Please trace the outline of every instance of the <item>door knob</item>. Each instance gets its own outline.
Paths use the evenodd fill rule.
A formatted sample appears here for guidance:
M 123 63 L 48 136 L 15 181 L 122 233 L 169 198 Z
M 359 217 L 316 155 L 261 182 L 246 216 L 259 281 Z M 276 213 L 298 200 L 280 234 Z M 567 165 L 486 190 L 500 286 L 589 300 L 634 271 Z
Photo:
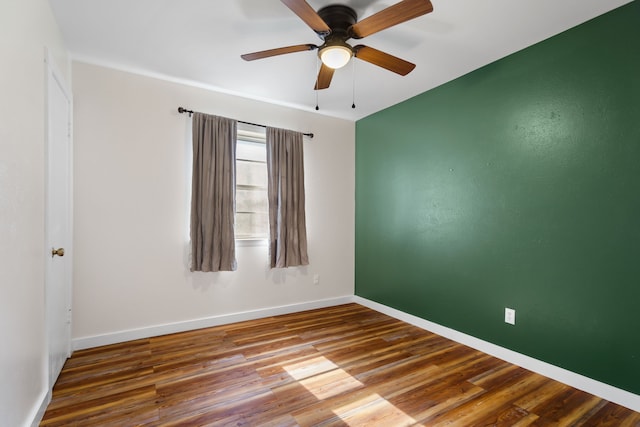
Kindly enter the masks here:
M 64 252 L 64 248 L 60 248 L 56 249 L 52 248 L 52 257 L 56 256 L 56 255 L 61 257 L 64 256 L 65 250 Z

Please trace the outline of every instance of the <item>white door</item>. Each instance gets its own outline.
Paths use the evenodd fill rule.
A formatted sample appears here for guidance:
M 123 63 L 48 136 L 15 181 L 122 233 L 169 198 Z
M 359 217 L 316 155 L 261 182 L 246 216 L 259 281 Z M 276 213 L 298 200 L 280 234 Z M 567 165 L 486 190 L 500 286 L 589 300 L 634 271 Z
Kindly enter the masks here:
M 49 55 L 46 54 L 46 109 L 47 130 L 46 213 L 46 235 L 45 258 L 46 262 L 45 293 L 46 320 L 49 355 L 49 387 L 53 386 L 66 360 L 70 356 L 71 328 L 71 281 L 72 273 L 71 266 L 72 244 L 71 233 L 72 229 L 71 220 L 72 187 L 71 174 L 72 161 L 71 128 L 72 106 L 71 97 L 62 77 L 58 72 Z

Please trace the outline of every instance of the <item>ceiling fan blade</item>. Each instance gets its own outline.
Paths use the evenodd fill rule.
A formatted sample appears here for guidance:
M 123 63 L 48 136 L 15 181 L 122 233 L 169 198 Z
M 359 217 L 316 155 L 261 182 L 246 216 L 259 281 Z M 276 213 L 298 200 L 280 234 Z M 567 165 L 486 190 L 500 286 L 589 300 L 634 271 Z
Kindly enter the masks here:
M 278 48 L 251 53 L 241 55 L 241 58 L 247 61 L 250 61 L 269 57 L 296 52 L 312 50 L 317 49 L 317 46 L 312 44 L 301 44 L 303 45 L 298 45 Z
M 314 90 L 318 90 L 325 89 L 329 87 L 335 70 L 323 64 L 322 63 L 318 76 L 314 89 Z
M 362 45 L 358 45 L 353 48 L 354 56 L 362 60 L 396 73 L 400 75 L 404 76 L 411 72 L 415 67 L 416 65 L 402 59 L 376 49 Z
M 358 22 L 350 27 L 350 33 L 352 37 L 357 39 L 365 37 L 433 11 L 433 6 L 429 0 L 404 0 Z
M 310 5 L 304 0 L 280 0 L 290 9 L 314 31 L 320 35 L 327 35 L 331 33 L 331 29 Z

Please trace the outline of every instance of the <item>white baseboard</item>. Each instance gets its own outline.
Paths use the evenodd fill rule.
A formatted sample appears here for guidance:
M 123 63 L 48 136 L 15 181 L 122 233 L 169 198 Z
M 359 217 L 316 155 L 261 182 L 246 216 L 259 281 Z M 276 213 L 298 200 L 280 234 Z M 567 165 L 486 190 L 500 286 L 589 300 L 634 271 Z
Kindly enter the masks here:
M 49 388 L 49 390 L 43 392 L 41 399 L 39 399 L 39 404 L 37 408 L 34 407 L 34 411 L 30 417 L 31 423 L 24 425 L 29 425 L 32 427 L 37 427 L 40 423 L 52 398 L 52 392 Z
M 288 305 L 209 317 L 167 324 L 157 325 L 147 327 L 114 332 L 100 335 L 76 338 L 72 340 L 72 350 L 78 350 L 129 341 L 139 339 L 198 329 L 244 321 L 314 309 L 328 307 L 353 302 L 353 295 Z
M 460 332 L 370 300 L 355 295 L 352 301 L 357 303 L 452 340 L 529 370 L 604 399 L 636 411 L 640 413 L 640 396 L 573 372 L 522 354 Z

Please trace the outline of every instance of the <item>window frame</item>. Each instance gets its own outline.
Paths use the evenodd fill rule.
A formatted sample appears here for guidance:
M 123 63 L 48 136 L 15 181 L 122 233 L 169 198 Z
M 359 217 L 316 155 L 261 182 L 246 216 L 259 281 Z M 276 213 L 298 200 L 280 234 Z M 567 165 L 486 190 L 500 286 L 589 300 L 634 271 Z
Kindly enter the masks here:
M 264 164 L 266 174 L 266 129 L 257 126 L 247 125 L 242 126 L 239 122 L 237 130 L 236 144 L 240 144 L 242 142 L 262 145 L 265 151 L 265 162 L 246 159 L 239 159 L 236 151 L 236 171 L 239 162 L 251 162 Z M 267 227 L 263 236 L 257 236 L 257 235 L 245 237 L 235 237 L 236 245 L 243 246 L 266 246 L 269 238 L 269 226 L 267 222 Z M 237 200 L 237 190 L 245 187 L 244 189 L 267 189 L 263 187 L 239 184 L 238 185 L 236 176 L 236 202 Z M 268 206 L 268 196 L 265 190 L 265 200 Z M 234 214 L 237 220 L 238 211 L 236 207 Z M 267 208 L 267 220 L 268 222 L 268 207 Z M 236 232 L 237 230 L 237 222 L 236 224 Z

